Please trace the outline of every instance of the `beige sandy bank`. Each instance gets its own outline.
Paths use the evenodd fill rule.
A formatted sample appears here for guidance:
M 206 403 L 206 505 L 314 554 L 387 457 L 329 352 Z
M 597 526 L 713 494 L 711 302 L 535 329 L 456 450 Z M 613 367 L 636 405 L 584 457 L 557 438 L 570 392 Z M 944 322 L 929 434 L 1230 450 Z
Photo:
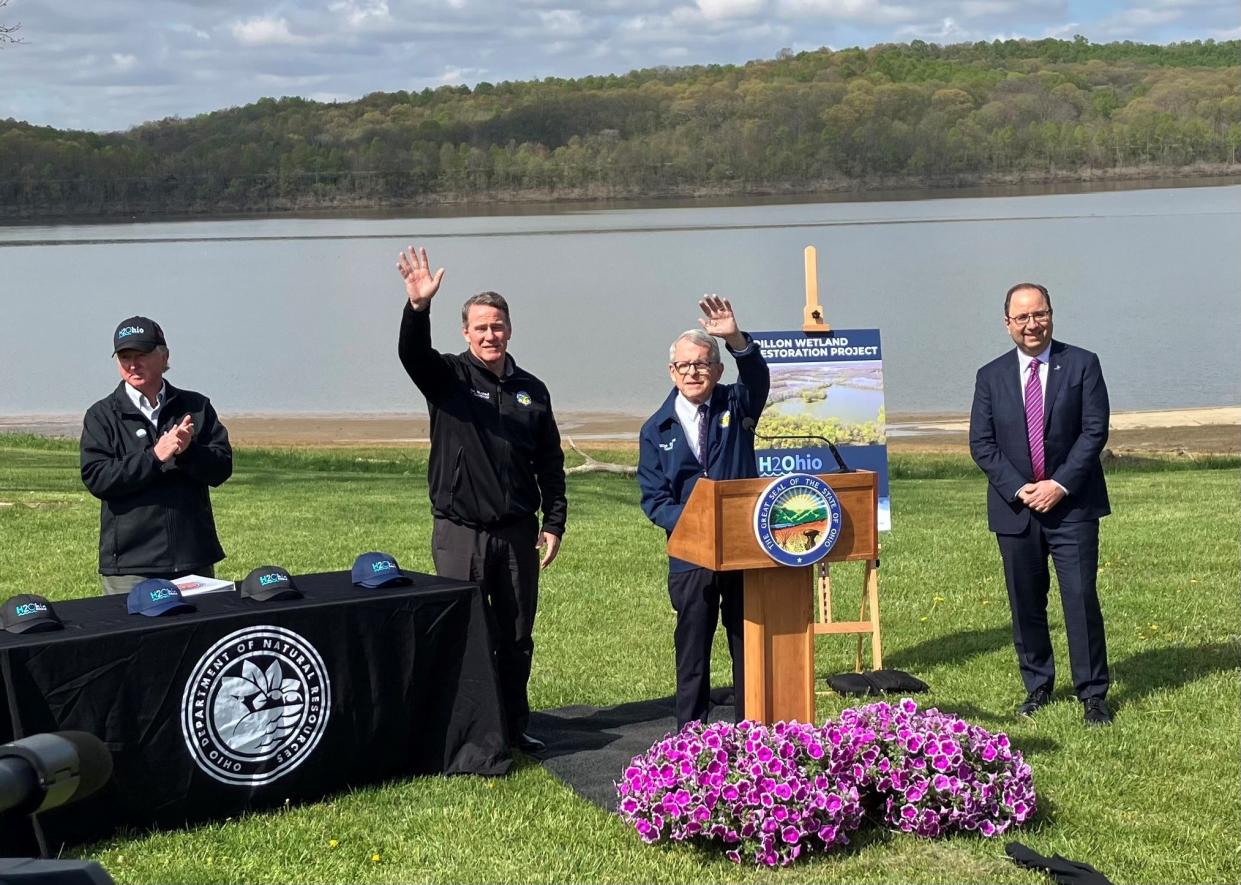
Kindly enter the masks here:
M 356 414 L 234 414 L 222 416 L 235 443 L 244 446 L 373 446 L 426 443 L 429 431 L 427 417 L 414 414 Z M 1140 452 L 1241 453 L 1241 407 L 1228 407 L 1121 412 L 1112 415 L 1109 447 L 1118 452 Z M 893 415 L 888 423 L 890 448 L 895 451 L 965 450 L 968 427 L 966 415 Z M 632 445 L 644 417 L 610 412 L 569 412 L 558 415 L 563 436 L 570 436 L 581 445 Z M 61 415 L 0 416 L 0 432 L 33 433 L 48 436 L 76 437 L 80 432 L 80 417 Z

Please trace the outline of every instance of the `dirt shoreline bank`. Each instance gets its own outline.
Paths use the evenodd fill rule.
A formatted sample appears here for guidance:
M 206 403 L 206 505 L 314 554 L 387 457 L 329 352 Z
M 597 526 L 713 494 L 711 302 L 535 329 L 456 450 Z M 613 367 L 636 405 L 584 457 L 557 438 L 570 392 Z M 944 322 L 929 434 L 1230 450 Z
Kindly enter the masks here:
M 350 447 L 425 444 L 429 433 L 427 416 L 415 414 L 238 414 L 221 416 L 235 445 L 257 447 Z M 1123 412 L 1113 413 L 1108 446 L 1116 453 L 1182 452 L 1208 454 L 1241 454 L 1241 407 L 1226 407 Z M 921 415 L 893 415 L 888 423 L 888 446 L 893 451 L 966 451 L 969 416 L 958 414 L 925 414 Z M 633 446 L 645 416 L 606 412 L 568 412 L 558 415 L 562 436 L 572 437 L 578 444 L 596 447 Z M 80 433 L 80 417 L 61 415 L 28 415 L 24 416 L 0 416 L 0 433 L 31 433 L 43 436 L 76 438 Z

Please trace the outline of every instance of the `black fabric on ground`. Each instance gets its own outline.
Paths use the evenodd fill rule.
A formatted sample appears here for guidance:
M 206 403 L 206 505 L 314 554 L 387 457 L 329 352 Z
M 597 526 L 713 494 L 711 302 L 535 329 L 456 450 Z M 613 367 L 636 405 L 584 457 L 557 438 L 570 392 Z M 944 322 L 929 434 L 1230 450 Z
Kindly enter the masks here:
M 847 673 L 830 676 L 826 680 L 830 688 L 842 695 L 851 696 L 875 696 L 887 694 L 924 692 L 929 690 L 928 684 L 907 672 L 891 669 L 883 669 L 859 673 Z
M 673 698 L 667 697 L 602 708 L 578 705 L 531 713 L 529 730 L 531 734 L 546 742 L 547 749 L 530 755 L 583 798 L 609 811 L 615 811 L 617 798 L 614 783 L 619 781 L 632 758 L 648 750 L 656 741 L 677 730 Z M 712 706 L 708 721 L 733 721 L 732 688 L 722 688 L 711 691 Z
M 1045 871 L 1060 885 L 1112 885 L 1109 879 L 1089 864 L 1069 860 L 1058 854 L 1049 858 L 1036 853 L 1019 842 L 1010 842 L 1005 845 L 1005 851 L 1015 863 L 1021 867 Z

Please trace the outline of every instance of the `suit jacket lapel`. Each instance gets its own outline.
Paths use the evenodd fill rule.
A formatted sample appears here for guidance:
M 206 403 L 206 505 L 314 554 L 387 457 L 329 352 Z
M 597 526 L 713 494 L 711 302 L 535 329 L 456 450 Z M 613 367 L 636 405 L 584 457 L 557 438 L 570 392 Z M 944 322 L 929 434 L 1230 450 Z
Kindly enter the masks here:
M 1058 395 L 1065 383 L 1068 372 L 1060 367 L 1064 357 L 1064 346 L 1053 340 L 1049 359 L 1048 374 L 1044 403 L 1044 430 L 1048 429 L 1053 406 Z
M 1007 391 L 1017 411 L 1024 422 L 1024 394 L 1018 351 L 1014 348 L 1008 361 L 1008 366 L 1004 371 L 1005 378 L 1003 382 L 1003 389 Z

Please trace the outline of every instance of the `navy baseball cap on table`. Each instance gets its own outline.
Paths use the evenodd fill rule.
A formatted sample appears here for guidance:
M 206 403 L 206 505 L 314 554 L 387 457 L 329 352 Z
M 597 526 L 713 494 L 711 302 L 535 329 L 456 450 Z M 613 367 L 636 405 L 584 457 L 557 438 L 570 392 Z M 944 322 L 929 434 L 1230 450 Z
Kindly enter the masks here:
M 148 317 L 134 316 L 121 321 L 115 330 L 113 341 L 114 346 L 113 355 L 123 350 L 134 350 L 145 353 L 152 351 L 158 346 L 167 344 L 160 325 Z
M 63 624 L 48 601 L 44 597 L 31 594 L 20 594 L 7 599 L 0 610 L 0 623 L 6 631 L 13 633 L 40 632 L 63 629 Z
M 251 571 L 238 587 L 238 591 L 241 597 L 254 599 L 261 602 L 276 600 L 301 598 L 303 594 L 297 588 L 292 578 L 286 570 L 278 566 L 266 565 L 258 567 Z
M 401 571 L 395 557 L 383 552 L 369 552 L 359 555 L 353 564 L 351 576 L 354 585 L 370 589 L 412 583 L 412 578 Z
M 195 611 L 197 607 L 184 601 L 179 588 L 170 581 L 162 579 L 148 579 L 137 584 L 130 592 L 127 599 L 127 609 L 130 614 L 139 614 L 152 617 L 178 613 Z

